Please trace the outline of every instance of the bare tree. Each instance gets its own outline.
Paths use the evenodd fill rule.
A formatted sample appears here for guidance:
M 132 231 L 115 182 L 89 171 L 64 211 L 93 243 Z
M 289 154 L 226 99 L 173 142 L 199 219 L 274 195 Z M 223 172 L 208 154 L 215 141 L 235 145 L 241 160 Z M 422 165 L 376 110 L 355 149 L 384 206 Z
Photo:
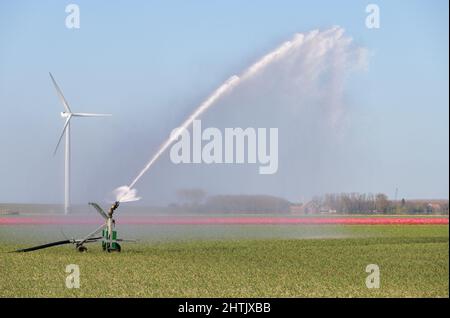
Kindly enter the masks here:
M 388 209 L 390 204 L 388 198 L 385 194 L 380 193 L 378 194 L 377 194 L 375 199 L 376 209 L 381 212 L 386 213 L 388 212 Z

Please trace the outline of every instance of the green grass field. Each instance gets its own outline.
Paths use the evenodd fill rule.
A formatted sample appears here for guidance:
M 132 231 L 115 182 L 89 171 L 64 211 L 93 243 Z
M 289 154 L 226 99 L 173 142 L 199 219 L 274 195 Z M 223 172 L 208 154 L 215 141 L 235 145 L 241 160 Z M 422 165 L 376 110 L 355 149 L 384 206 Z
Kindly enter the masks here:
M 7 243 L 0 246 L 0 297 L 7 297 L 173 297 L 449 297 L 449 233 L 447 225 L 359 226 L 345 226 L 347 238 L 304 239 L 275 239 L 201 240 L 137 243 L 123 244 L 124 251 L 119 254 L 105 254 L 97 244 L 91 245 L 88 253 L 79 254 L 70 245 L 29 253 L 10 253 L 6 252 L 25 245 Z M 81 286 L 78 290 L 65 288 L 66 273 L 65 269 L 68 264 L 79 264 Z M 379 264 L 381 275 L 381 285 L 379 289 L 368 289 L 365 284 L 367 264 Z

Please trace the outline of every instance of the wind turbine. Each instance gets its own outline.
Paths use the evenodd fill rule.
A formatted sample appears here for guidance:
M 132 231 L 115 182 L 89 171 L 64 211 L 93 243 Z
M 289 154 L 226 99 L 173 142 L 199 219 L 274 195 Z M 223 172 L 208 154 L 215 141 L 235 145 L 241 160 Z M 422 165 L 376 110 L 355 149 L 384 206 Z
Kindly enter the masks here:
M 67 214 L 70 206 L 70 120 L 74 117 L 98 117 L 113 116 L 110 114 L 82 113 L 76 113 L 72 112 L 61 90 L 57 84 L 51 73 L 49 73 L 58 95 L 64 107 L 64 112 L 61 113 L 62 118 L 65 118 L 63 129 L 55 149 L 54 154 L 55 155 L 63 137 L 65 134 L 65 156 L 64 160 L 65 164 L 65 172 L 64 195 L 65 195 L 64 202 L 64 206 L 65 214 Z

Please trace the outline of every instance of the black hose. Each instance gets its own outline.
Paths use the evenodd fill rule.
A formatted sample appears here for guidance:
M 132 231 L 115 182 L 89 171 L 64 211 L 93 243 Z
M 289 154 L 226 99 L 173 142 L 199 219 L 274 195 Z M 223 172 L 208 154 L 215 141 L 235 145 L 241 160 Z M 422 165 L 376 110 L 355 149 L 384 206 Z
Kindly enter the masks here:
M 71 240 L 62 240 L 64 241 L 59 241 L 45 244 L 32 247 L 23 249 L 20 249 L 13 252 L 28 252 L 37 250 L 51 247 L 61 245 L 72 243 L 74 242 Z

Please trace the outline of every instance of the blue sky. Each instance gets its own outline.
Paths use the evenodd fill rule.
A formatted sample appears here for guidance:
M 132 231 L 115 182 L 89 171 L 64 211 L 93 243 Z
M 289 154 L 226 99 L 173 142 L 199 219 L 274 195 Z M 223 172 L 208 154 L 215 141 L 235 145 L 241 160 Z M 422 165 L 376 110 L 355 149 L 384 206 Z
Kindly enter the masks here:
M 59 114 L 62 110 L 47 73 L 52 72 L 74 110 L 113 113 L 112 118 L 77 121 L 73 126 L 73 196 L 76 203 L 105 196 L 108 191 L 131 180 L 166 136 L 203 98 L 230 76 L 241 71 L 259 57 L 289 38 L 295 33 L 341 25 L 357 44 L 370 50 L 369 70 L 356 76 L 349 82 L 348 97 L 352 102 L 352 140 L 357 146 L 351 164 L 357 166 L 355 174 L 348 183 L 342 182 L 342 187 L 323 188 L 323 192 L 333 191 L 386 192 L 391 198 L 397 186 L 401 197 L 414 198 L 448 198 L 449 176 L 448 19 L 448 1 L 373 1 L 380 6 L 381 29 L 366 29 L 365 22 L 367 1 L 316 1 L 202 1 L 2 1 L 0 8 L 0 202 L 62 202 L 62 150 L 53 158 L 52 153 L 63 124 Z M 164 179 L 164 173 L 172 170 L 169 163 L 163 168 L 143 178 L 140 190 L 145 203 L 169 202 L 175 187 L 157 192 L 162 183 L 178 183 L 172 172 L 171 179 Z M 65 28 L 65 6 L 70 3 L 79 4 L 81 28 L 77 30 Z M 304 194 L 282 190 L 276 183 L 254 190 L 244 187 L 241 192 L 264 192 L 299 200 Z M 212 192 L 228 192 L 235 188 L 232 180 L 225 180 L 216 188 L 210 186 Z M 295 188 L 295 180 L 287 180 L 283 188 Z

